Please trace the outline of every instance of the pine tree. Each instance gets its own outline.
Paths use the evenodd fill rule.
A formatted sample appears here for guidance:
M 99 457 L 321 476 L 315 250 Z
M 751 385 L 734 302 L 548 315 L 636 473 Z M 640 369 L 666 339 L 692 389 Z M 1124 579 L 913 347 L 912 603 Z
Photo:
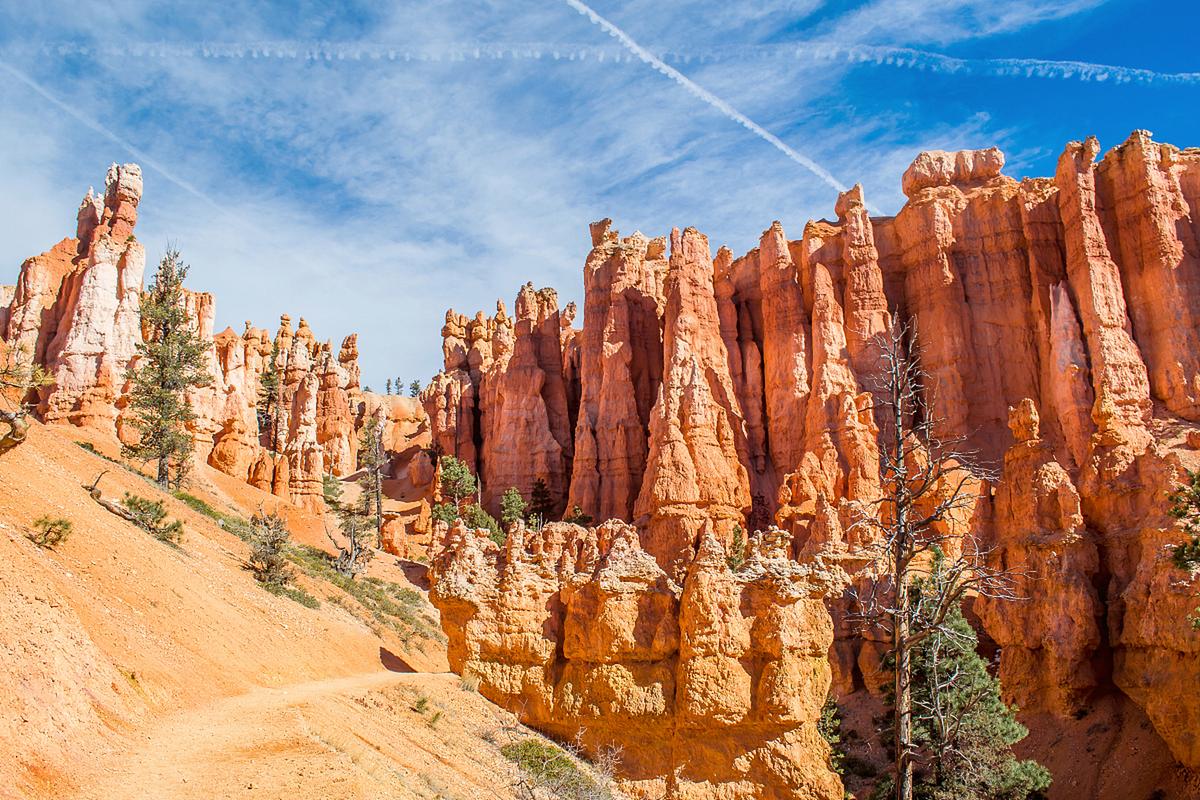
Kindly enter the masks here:
M 913 793 L 916 800 L 1022 800 L 1037 796 L 1050 785 L 1051 777 L 1046 769 L 1032 760 L 1017 760 L 1011 748 L 1029 733 L 1015 718 L 1015 710 L 1002 701 L 999 681 L 989 673 L 987 662 L 976 652 L 977 636 L 956 602 L 945 614 L 944 621 L 912 649 L 912 682 L 914 765 Z M 937 551 L 930 577 L 915 580 L 910 588 L 914 603 L 926 616 L 936 613 L 932 604 L 923 601 L 940 595 L 948 578 L 946 559 Z
M 439 462 L 439 483 L 443 500 L 453 506 L 457 512 L 467 499 L 473 497 L 477 491 L 476 479 L 465 462 L 451 455 L 443 455 Z
M 158 267 L 149 290 L 143 294 L 140 309 L 145 340 L 137 345 L 138 366 L 132 373 L 129 406 L 132 411 L 132 425 L 140 435 L 136 444 L 123 447 L 123 453 L 143 462 L 157 461 L 157 482 L 164 488 L 170 485 L 173 471 L 176 484 L 182 479 L 193 444 L 186 427 L 196 417 L 184 393 L 188 388 L 208 385 L 210 378 L 205 361 L 207 346 L 193 328 L 185 308 L 183 283 L 188 271 L 177 250 L 168 249 Z
M 373 511 L 377 542 L 381 542 L 383 517 L 382 508 L 382 482 L 383 474 L 388 462 L 382 441 L 383 424 L 379 416 L 373 415 L 367 418 L 360 434 L 359 465 L 362 472 L 358 482 L 366 499 L 366 508 Z
M 524 519 L 528 505 L 519 491 L 516 487 L 509 487 L 501 497 L 501 522 L 507 527 L 520 520 Z
M 386 389 L 385 393 L 390 396 L 392 393 L 392 381 L 389 377 L 386 382 Z
M 414 379 L 409 386 L 409 397 L 415 398 L 420 395 L 422 387 L 420 381 Z
M 279 452 L 279 418 L 282 405 L 282 381 L 280 363 L 280 349 L 277 341 L 273 344 L 269 359 L 259 380 L 259 387 L 256 407 L 259 431 L 266 434 L 268 448 L 273 452 Z
M 535 482 L 531 491 L 529 506 L 529 517 L 534 527 L 539 527 L 551 519 L 554 503 L 545 480 L 539 477 Z
M 931 637 L 951 634 L 950 617 L 969 593 L 997 600 L 1017 600 L 1011 573 L 988 565 L 984 546 L 975 531 L 960 532 L 953 523 L 957 515 L 968 514 L 974 507 L 976 481 L 992 477 L 960 436 L 943 436 L 943 420 L 937 415 L 936 394 L 925 389 L 937 383 L 923 368 L 915 327 L 896 322 L 876 340 L 880 368 L 872 386 L 873 409 L 881 423 L 880 482 L 881 494 L 873 504 L 879 511 L 862 515 L 854 524 L 866 531 L 863 555 L 870 557 L 880 578 L 850 590 L 858 606 L 852 618 L 890 638 L 893 673 L 893 721 L 894 797 L 898 800 L 914 800 L 916 748 L 914 724 L 920 710 L 913 701 L 914 651 Z M 928 565 L 935 554 L 942 559 L 942 576 L 917 593 L 913 588 L 928 577 Z M 952 540 L 956 555 L 952 560 L 941 557 Z

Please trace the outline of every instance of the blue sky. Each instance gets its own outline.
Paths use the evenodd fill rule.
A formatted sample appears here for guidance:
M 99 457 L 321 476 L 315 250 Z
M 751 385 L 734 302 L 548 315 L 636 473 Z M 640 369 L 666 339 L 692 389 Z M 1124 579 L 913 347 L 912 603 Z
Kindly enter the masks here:
M 801 161 L 843 184 L 863 183 L 871 206 L 890 214 L 901 206 L 900 174 L 920 149 L 1001 146 L 1011 175 L 1050 175 L 1065 142 L 1095 133 L 1107 149 L 1139 127 L 1180 146 L 1200 145 L 1200 76 L 1170 78 L 1200 71 L 1196 47 L 1200 3 L 1121 0 L 764 0 L 760 2 L 595 0 L 586 6 L 628 37 L 622 41 L 580 10 L 579 0 L 439 0 L 422 3 L 170 3 L 124 0 L 93 4 L 0 2 L 0 262 L 12 283 L 21 261 L 72 233 L 76 203 L 112 161 L 139 160 L 146 175 L 139 234 L 155 261 L 170 240 L 193 266 L 191 284 L 217 294 L 218 325 L 275 325 L 279 314 L 304 315 L 321 339 L 358 331 L 366 381 L 379 390 L 388 376 L 427 380 L 440 365 L 439 328 L 448 305 L 468 314 L 512 297 L 527 279 L 578 301 L 590 221 L 610 215 L 621 232 L 666 233 L 672 225 L 694 225 L 741 254 L 775 218 L 796 238 L 808 219 L 832 216 L 835 190 Z M 1001 59 L 1083 62 L 1147 70 L 1140 73 Z M 730 109 L 793 152 L 791 156 L 731 118 Z

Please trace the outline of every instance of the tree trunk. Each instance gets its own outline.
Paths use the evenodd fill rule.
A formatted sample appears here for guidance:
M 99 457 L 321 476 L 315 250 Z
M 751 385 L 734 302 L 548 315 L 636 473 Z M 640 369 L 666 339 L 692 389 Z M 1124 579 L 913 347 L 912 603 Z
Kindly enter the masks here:
M 157 483 L 165 490 L 169 488 L 169 482 L 170 478 L 169 469 L 169 458 L 160 458 L 157 467 Z
M 899 614 L 894 627 L 893 640 L 896 660 L 895 679 L 895 699 L 896 800 L 912 800 L 913 784 L 913 771 L 911 757 L 912 735 L 912 706 L 911 687 L 912 671 L 910 647 L 906 641 L 909 632 L 907 616 L 908 602 L 906 585 L 897 584 Z

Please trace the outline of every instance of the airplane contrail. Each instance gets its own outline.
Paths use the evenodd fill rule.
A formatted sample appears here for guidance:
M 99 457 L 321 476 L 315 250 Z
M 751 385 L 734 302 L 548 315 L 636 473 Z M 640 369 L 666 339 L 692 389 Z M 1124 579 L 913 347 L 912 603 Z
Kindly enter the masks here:
M 142 165 L 153 169 L 170 182 L 215 208 L 221 209 L 221 206 L 191 184 L 175 175 L 154 160 L 150 156 L 130 142 L 96 121 L 83 114 L 59 99 L 27 75 L 1 60 L 0 67 L 58 109 L 67 114 L 91 130 L 103 136 L 127 151 Z
M 327 61 L 354 60 L 423 62 L 486 60 L 509 60 L 632 61 L 636 56 L 620 45 L 586 44 L 567 42 L 451 42 L 417 46 L 381 43 L 289 40 L 177 43 L 123 41 L 106 44 L 83 44 L 71 42 L 8 45 L 0 49 L 0 55 L 93 56 L 175 59 L 186 58 Z M 888 67 L 946 74 L 1022 79 L 1034 78 L 1088 82 L 1200 85 L 1200 72 L 1160 72 L 1148 69 L 1080 61 L 1015 58 L 966 59 L 918 49 L 825 41 L 808 42 L 706 46 L 702 48 L 656 48 L 640 45 L 641 49 L 665 63 L 706 63 L 771 59 Z
M 580 0 L 565 0 L 566 3 L 618 40 L 623 46 L 644 62 L 671 79 L 695 96 L 772 145 L 793 161 L 806 169 L 839 193 L 846 191 L 846 187 L 827 170 L 808 157 L 798 152 L 722 99 L 702 87 L 642 47 L 620 28 L 600 15 Z

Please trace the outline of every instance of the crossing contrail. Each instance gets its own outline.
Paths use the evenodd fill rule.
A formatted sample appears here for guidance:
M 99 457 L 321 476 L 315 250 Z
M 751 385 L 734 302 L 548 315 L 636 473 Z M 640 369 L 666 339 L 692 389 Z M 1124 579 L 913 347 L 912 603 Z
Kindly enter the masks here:
M 128 152 L 143 166 L 151 168 L 173 184 L 219 210 L 221 206 L 191 184 L 175 175 L 133 144 L 98 122 L 88 117 L 59 99 L 27 75 L 1 60 L 0 67 L 52 105 L 70 116 L 94 132 L 100 134 Z
M 793 161 L 809 171 L 839 193 L 845 191 L 846 187 L 824 168 L 808 157 L 798 152 L 722 99 L 702 87 L 642 47 L 620 28 L 600 15 L 580 0 L 565 0 L 570 6 L 618 40 L 622 45 L 641 60 L 677 83 L 696 97 L 714 108 L 731 120 L 738 123 L 776 148 Z

